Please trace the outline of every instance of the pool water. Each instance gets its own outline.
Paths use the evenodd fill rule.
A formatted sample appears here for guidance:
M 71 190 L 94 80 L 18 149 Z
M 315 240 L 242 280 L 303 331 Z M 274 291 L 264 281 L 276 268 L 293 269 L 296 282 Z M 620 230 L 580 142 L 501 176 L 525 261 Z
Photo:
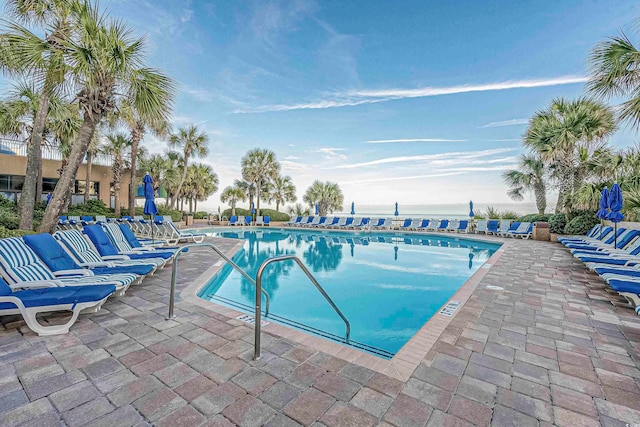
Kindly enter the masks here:
M 335 232 L 322 230 L 252 229 L 237 232 L 213 230 L 214 236 L 246 240 L 243 247 L 232 259 L 253 278 L 263 260 L 278 255 L 292 254 L 300 258 L 351 323 L 350 345 L 381 357 L 390 358 L 437 312 L 466 281 L 501 245 L 465 239 L 455 235 L 404 235 L 399 233 Z M 291 260 L 269 265 L 263 274 L 263 288 L 270 297 L 270 314 L 265 320 L 289 325 L 336 341 L 345 342 L 345 324 L 295 263 Z M 199 293 L 200 297 L 250 313 L 254 310 L 255 286 L 226 264 Z

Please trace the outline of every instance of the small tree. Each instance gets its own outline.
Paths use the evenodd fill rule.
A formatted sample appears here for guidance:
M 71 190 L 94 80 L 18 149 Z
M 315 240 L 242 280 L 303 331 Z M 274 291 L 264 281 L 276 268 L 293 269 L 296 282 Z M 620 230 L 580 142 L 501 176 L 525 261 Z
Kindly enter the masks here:
M 329 182 L 323 182 L 316 180 L 307 190 L 302 199 L 313 208 L 315 203 L 318 203 L 318 211 L 320 216 L 324 216 L 336 210 L 342 210 L 344 198 L 338 184 Z
M 228 186 L 223 191 L 220 198 L 223 203 L 229 203 L 231 207 L 232 211 L 232 215 L 236 215 L 235 211 L 237 202 L 246 200 L 246 195 L 242 188 L 238 187 Z

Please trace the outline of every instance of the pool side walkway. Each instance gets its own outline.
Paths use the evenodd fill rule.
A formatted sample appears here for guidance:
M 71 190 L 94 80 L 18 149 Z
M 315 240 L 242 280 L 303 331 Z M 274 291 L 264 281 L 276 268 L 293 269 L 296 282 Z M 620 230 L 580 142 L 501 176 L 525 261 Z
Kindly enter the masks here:
M 640 424 L 640 318 L 617 297 L 606 293 L 603 282 L 557 244 L 509 239 L 509 246 L 480 282 L 406 383 L 277 336 L 263 334 L 263 359 L 252 362 L 253 329 L 248 324 L 179 300 L 175 319 L 166 321 L 171 268 L 166 268 L 119 298 L 111 298 L 98 313 L 83 315 L 67 335 L 40 338 L 28 330 L 19 316 L 0 317 L 0 426 L 122 426 L 133 425 L 184 426 L 292 426 L 296 425 L 355 426 L 392 425 L 398 426 L 449 425 L 540 426 L 619 426 Z M 217 258 L 209 250 L 193 249 L 180 259 L 179 290 L 191 285 Z M 235 243 L 228 240 L 217 241 L 224 250 L 231 250 Z M 61 320 L 53 316 L 46 318 L 53 322 Z

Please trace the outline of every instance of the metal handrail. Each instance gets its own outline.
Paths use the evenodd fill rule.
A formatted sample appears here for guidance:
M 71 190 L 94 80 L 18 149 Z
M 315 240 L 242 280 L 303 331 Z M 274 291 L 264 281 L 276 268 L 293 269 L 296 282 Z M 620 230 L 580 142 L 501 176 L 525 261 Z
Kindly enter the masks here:
M 203 243 L 197 243 L 187 244 L 181 247 L 176 252 L 173 262 L 170 295 L 168 319 L 174 318 L 174 310 L 175 288 L 177 275 L 178 261 L 181 254 L 187 249 L 191 247 L 209 247 L 234 268 L 238 271 L 251 283 L 256 286 L 256 281 L 250 276 L 219 249 L 214 244 L 205 242 Z M 261 302 L 260 294 L 263 294 L 266 302 L 265 307 L 265 317 L 268 316 L 269 312 L 270 299 L 268 293 L 260 288 L 260 292 L 256 292 L 257 300 Z
M 270 258 L 264 261 L 259 268 L 256 277 L 256 296 L 255 317 L 254 332 L 255 330 L 254 351 L 254 360 L 260 359 L 260 341 L 261 319 L 261 301 L 260 294 L 262 291 L 262 276 L 265 269 L 269 264 L 289 260 L 295 261 L 335 311 L 342 319 L 346 326 L 346 341 L 349 342 L 350 336 L 350 323 L 312 274 L 306 267 L 299 258 L 293 255 L 283 255 Z

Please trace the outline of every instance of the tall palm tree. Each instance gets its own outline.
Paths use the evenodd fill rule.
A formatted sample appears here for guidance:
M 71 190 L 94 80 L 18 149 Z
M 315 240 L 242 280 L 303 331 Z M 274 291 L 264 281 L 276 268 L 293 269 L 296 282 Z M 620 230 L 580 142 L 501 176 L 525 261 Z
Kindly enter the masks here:
M 57 87 L 64 82 L 66 68 L 63 45 L 70 35 L 73 24 L 70 2 L 65 0 L 8 0 L 5 5 L 6 10 L 10 16 L 26 24 L 34 24 L 45 28 L 44 39 L 17 23 L 7 23 L 4 33 L 0 35 L 2 42 L 0 49 L 0 67 L 3 71 L 13 75 L 21 75 L 42 83 L 37 110 L 34 118 L 27 149 L 27 165 L 20 203 L 20 229 L 31 229 L 33 224 L 33 216 L 39 178 L 42 145 L 46 119 L 49 111 L 49 102 Z
M 271 203 L 275 201 L 276 205 L 276 211 L 279 211 L 279 205 L 288 202 L 294 202 L 297 200 L 296 193 L 296 188 L 293 184 L 290 176 L 278 176 L 268 186 L 267 192 L 268 196 L 268 202 Z
M 246 194 L 246 198 L 248 198 L 249 206 L 253 205 L 256 194 L 256 187 L 255 183 L 239 179 L 235 179 L 233 185 L 234 187 L 241 188 L 244 192 Z
M 304 194 L 303 199 L 310 207 L 313 207 L 315 203 L 318 203 L 318 212 L 320 216 L 324 216 L 336 210 L 342 210 L 344 199 L 342 192 L 337 183 L 323 182 L 316 180 L 311 185 Z
M 118 133 L 116 134 L 111 134 L 106 137 L 107 142 L 103 148 L 103 152 L 113 156 L 112 171 L 113 175 L 114 203 L 114 213 L 118 218 L 121 214 L 120 189 L 121 187 L 122 173 L 124 169 L 126 157 L 128 156 L 128 151 L 131 147 L 131 141 L 124 133 Z
M 640 124 L 640 52 L 624 33 L 619 36 L 610 38 L 597 44 L 592 51 L 589 58 L 590 70 L 590 79 L 586 86 L 593 95 L 606 99 L 613 97 L 625 97 L 629 99 L 621 104 L 618 110 L 618 115 L 621 120 L 628 121 L 636 129 Z
M 90 193 L 91 179 L 93 162 L 93 158 L 100 150 L 99 143 L 100 133 L 96 131 L 89 146 L 87 150 L 86 161 L 85 188 L 84 199 L 84 203 L 87 204 L 90 199 Z
M 152 116 L 153 110 L 162 116 L 161 110 L 168 116 L 169 109 L 165 107 L 172 104 L 175 85 L 172 80 L 159 71 L 145 66 L 143 58 L 144 38 L 133 38 L 131 30 L 120 22 L 115 21 L 107 22 L 106 17 L 88 2 L 78 3 L 72 2 L 72 11 L 78 18 L 77 34 L 70 39 L 61 41 L 68 57 L 74 84 L 80 89 L 76 96 L 83 118 L 83 122 L 68 159 L 68 164 L 58 182 L 46 210 L 39 231 L 52 231 L 63 206 L 65 194 L 75 178 L 79 165 L 84 157 L 97 126 L 114 108 L 122 97 L 129 99 L 138 111 Z
M 232 210 L 231 215 L 236 215 L 235 209 L 238 201 L 246 201 L 246 194 L 242 188 L 235 186 L 227 186 L 223 191 L 220 197 L 221 203 L 229 203 Z
M 170 111 L 170 105 L 162 105 L 159 109 L 151 111 L 154 116 L 147 116 L 143 113 L 137 111 L 129 99 L 124 99 L 118 110 L 116 117 L 129 128 L 131 144 L 130 175 L 130 182 L 132 183 L 129 189 L 128 204 L 129 202 L 129 215 L 135 216 L 135 199 L 137 186 L 134 184 L 138 182 L 137 175 L 138 167 L 139 145 L 148 129 L 155 135 L 159 137 L 165 136 L 170 131 L 170 127 L 169 123 L 166 119 Z
M 260 207 L 261 191 L 267 182 L 276 179 L 280 172 L 280 165 L 277 161 L 275 153 L 267 149 L 260 149 L 256 148 L 246 153 L 241 160 L 242 174 L 244 180 L 254 184 L 256 188 L 256 198 L 257 202 L 256 209 L 256 215 L 260 215 Z
M 535 197 L 537 210 L 539 214 L 544 214 L 547 205 L 546 198 L 545 169 L 544 163 L 538 156 L 532 155 L 522 155 L 518 170 L 510 170 L 503 173 L 503 179 L 510 188 L 508 193 L 509 197 L 517 201 L 523 200 L 525 191 L 533 191 Z
M 581 98 L 571 101 L 562 98 L 554 99 L 547 109 L 537 112 L 530 121 L 528 128 L 525 135 L 524 144 L 538 154 L 542 160 L 551 170 L 558 183 L 559 193 L 556 211 L 569 208 L 565 203 L 573 193 L 584 182 L 584 165 L 594 153 L 606 147 L 606 138 L 614 132 L 616 127 L 612 110 L 603 104 L 587 98 Z
M 149 157 L 141 157 L 140 166 L 141 171 L 150 175 L 153 181 L 154 190 L 157 191 L 160 187 L 164 185 L 164 179 L 171 165 L 171 163 L 164 157 L 158 154 L 155 154 Z
M 288 215 L 295 216 L 306 216 L 310 215 L 311 212 L 308 206 L 306 206 L 300 203 L 296 203 L 296 204 L 288 206 L 286 211 Z
M 189 159 L 193 156 L 201 158 L 205 157 L 208 153 L 208 146 L 209 138 L 207 133 L 201 131 L 194 125 L 189 125 L 189 126 L 181 128 L 174 134 L 172 134 L 169 140 L 169 145 L 172 147 L 176 147 L 182 149 L 183 153 L 183 159 L 184 163 L 182 176 L 176 191 L 178 197 L 186 179 L 189 163 Z

